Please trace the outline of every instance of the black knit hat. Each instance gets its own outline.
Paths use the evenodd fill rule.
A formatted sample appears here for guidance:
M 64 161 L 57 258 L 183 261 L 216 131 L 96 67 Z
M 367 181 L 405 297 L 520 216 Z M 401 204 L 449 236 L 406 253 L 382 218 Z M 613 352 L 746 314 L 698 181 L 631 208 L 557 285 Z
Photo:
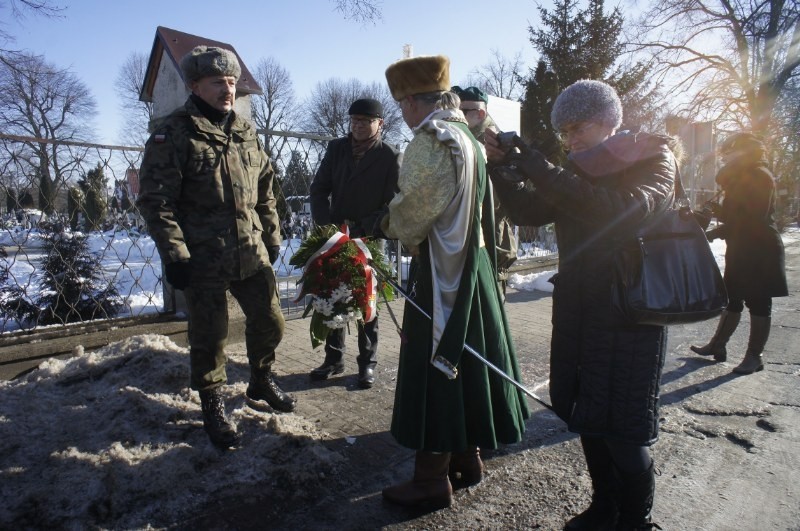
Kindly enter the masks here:
M 383 111 L 382 104 L 375 99 L 365 98 L 356 100 L 351 105 L 348 112 L 349 115 L 359 115 L 383 118 Z

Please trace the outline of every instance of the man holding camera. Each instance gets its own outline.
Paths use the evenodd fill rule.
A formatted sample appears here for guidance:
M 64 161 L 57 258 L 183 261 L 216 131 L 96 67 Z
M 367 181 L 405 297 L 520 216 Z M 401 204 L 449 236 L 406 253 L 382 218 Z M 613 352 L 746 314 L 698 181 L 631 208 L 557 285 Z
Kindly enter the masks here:
M 382 140 L 383 108 L 380 102 L 374 99 L 364 98 L 353 101 L 349 109 L 351 131 L 349 135 L 330 142 L 310 189 L 312 215 L 315 225 L 348 225 L 351 237 L 375 236 L 376 223 L 394 194 L 398 178 L 399 156 L 397 150 Z M 378 320 L 374 319 L 370 323 L 358 323 L 358 386 L 363 389 L 372 388 L 375 380 L 374 369 L 377 363 L 378 329 Z M 319 381 L 344 372 L 345 329 L 337 329 L 327 336 L 325 347 L 325 359 L 322 365 L 311 371 L 310 378 Z

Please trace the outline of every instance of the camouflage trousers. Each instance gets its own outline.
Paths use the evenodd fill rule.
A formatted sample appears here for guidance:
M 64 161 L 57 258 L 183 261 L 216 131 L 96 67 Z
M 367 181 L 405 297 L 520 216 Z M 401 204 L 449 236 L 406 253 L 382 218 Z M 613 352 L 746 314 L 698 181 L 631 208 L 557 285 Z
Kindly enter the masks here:
M 225 346 L 228 334 L 228 317 L 227 290 L 236 299 L 245 316 L 245 337 L 248 360 L 252 370 L 269 368 L 275 359 L 275 350 L 283 337 L 285 323 L 278 297 L 275 274 L 269 267 L 243 280 L 226 281 L 195 278 L 185 292 L 189 315 L 188 335 L 190 348 L 191 388 L 195 390 L 211 389 L 227 383 Z

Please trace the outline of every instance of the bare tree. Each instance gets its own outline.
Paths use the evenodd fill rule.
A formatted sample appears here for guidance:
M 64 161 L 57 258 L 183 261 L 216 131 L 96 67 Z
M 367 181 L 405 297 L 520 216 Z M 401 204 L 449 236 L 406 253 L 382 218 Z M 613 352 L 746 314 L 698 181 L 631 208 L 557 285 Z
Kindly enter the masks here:
M 382 19 L 381 4 L 381 0 L 333 0 L 336 6 L 336 10 L 340 12 L 346 19 L 350 19 L 360 23 L 375 22 Z
M 504 56 L 496 49 L 491 49 L 491 60 L 479 68 L 473 70 L 467 80 L 469 86 L 477 86 L 488 94 L 498 97 L 513 100 L 519 100 L 525 91 L 522 78 L 525 74 L 521 51 L 517 53 L 510 59 Z
M 76 148 L 52 141 L 80 141 L 89 139 L 90 121 L 96 112 L 96 103 L 87 86 L 69 71 L 59 69 L 39 56 L 28 54 L 16 53 L 8 55 L 0 54 L 0 121 L 4 133 L 35 138 L 41 140 L 25 142 L 26 149 L 14 151 L 14 156 L 28 164 L 31 183 L 40 193 L 40 208 L 48 214 L 54 211 L 55 189 L 64 184 L 81 161 L 84 155 L 74 153 Z
M 256 82 L 262 87 L 263 94 L 253 96 L 251 100 L 254 121 L 258 130 L 290 131 L 294 129 L 299 118 L 299 109 L 296 99 L 292 80 L 288 71 L 273 57 L 260 60 L 256 65 L 254 73 Z M 267 134 L 266 139 L 266 149 L 273 157 L 282 152 L 287 141 L 287 137 Z
M 404 141 L 405 137 L 404 124 L 400 110 L 392 98 L 388 88 L 385 84 L 376 82 L 366 85 L 354 78 L 346 81 L 336 78 L 332 78 L 325 81 L 319 82 L 312 90 L 311 96 L 305 106 L 307 110 L 304 124 L 308 131 L 337 137 L 346 136 L 350 131 L 348 110 L 353 101 L 362 98 L 372 98 L 381 102 L 384 112 L 383 138 L 388 142 L 398 144 Z
M 690 103 L 683 109 L 688 116 L 714 120 L 719 124 L 727 122 L 736 128 L 747 127 L 756 132 L 768 132 L 773 124 L 773 115 L 778 101 L 788 82 L 800 73 L 800 6 L 796 0 L 758 0 L 733 2 L 729 0 L 660 0 L 642 15 L 630 40 L 633 53 L 644 51 L 652 53 L 655 65 L 652 74 L 659 78 L 673 77 L 674 95 L 688 95 Z
M 123 128 L 119 136 L 126 142 L 132 145 L 144 145 L 149 135 L 149 124 L 153 117 L 153 103 L 141 101 L 140 96 L 143 87 L 148 61 L 147 54 L 140 52 L 132 52 L 123 63 L 115 80 L 114 85 L 118 92 L 123 119 Z
M 26 16 L 31 15 L 50 17 L 58 16 L 65 8 L 52 5 L 49 0 L 0 0 L 0 37 L 0 44 L 12 42 L 16 39 L 5 27 L 11 20 L 20 23 Z M 0 47 L 0 52 L 9 52 Z

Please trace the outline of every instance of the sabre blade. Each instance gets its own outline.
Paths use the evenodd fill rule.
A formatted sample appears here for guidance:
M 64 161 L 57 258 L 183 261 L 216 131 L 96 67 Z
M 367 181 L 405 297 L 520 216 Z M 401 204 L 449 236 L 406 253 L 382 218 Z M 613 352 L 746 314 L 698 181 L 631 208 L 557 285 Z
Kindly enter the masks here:
M 472 347 L 465 343 L 463 348 L 487 367 L 509 383 L 513 385 L 529 397 L 541 405 L 552 411 L 553 407 L 548 403 L 506 373 L 501 369 L 492 363 Z M 394 280 L 383 275 L 375 269 L 379 276 L 399 293 L 417 310 L 425 317 L 429 320 L 432 320 L 431 316 L 404 291 Z

